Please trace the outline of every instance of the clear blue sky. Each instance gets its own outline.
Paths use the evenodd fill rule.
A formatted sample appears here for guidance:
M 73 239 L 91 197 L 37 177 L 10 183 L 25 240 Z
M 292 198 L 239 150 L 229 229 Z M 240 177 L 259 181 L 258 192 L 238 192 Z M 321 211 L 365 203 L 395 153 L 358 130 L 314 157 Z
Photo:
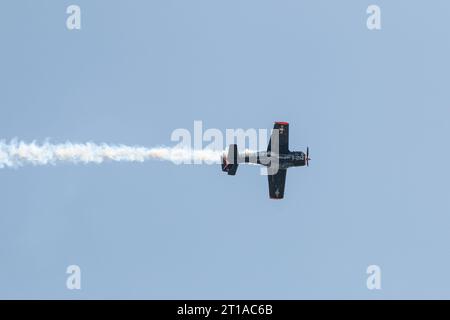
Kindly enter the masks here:
M 311 167 L 289 169 L 284 201 L 269 201 L 266 177 L 260 176 L 258 167 L 240 167 L 236 177 L 224 176 L 218 166 L 177 166 L 168 162 L 151 161 L 142 164 L 66 165 L 0 170 L 0 298 L 363 298 L 450 298 L 450 194 L 449 108 L 450 6 L 449 1 L 300 1 L 296 0 L 168 1 L 18 1 L 2 1 L 0 13 L 0 139 L 37 140 L 120 143 L 145 146 L 170 145 L 170 133 L 177 128 L 192 128 L 194 120 L 202 120 L 206 128 L 271 128 L 274 120 L 290 121 L 291 149 L 311 148 Z M 82 271 L 82 291 L 71 291 L 65 288 L 67 265 L 78 264 Z M 66 30 L 66 6 L 79 4 L 82 11 L 82 31 Z M 369 291 L 366 287 L 366 268 L 373 263 L 382 269 L 382 291 Z M 382 11 L 382 30 L 373 32 L 366 29 L 367 5 L 378 4 Z

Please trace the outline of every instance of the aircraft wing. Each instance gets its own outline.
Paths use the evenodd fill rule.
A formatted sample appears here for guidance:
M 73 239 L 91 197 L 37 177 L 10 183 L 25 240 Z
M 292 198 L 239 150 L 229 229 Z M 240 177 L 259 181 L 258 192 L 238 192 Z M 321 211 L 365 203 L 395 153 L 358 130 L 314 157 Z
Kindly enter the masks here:
M 289 124 L 286 122 L 275 122 L 274 126 L 267 150 L 267 151 L 271 151 L 272 145 L 272 141 L 274 141 L 274 152 L 278 147 L 278 152 L 279 154 L 288 153 L 289 151 Z M 277 140 L 275 136 L 274 135 L 278 134 L 278 138 Z M 277 144 L 278 141 L 278 146 Z
M 269 189 L 270 198 L 275 199 L 281 199 L 284 197 L 284 193 L 286 177 L 287 169 L 279 169 L 277 173 L 273 175 L 268 175 Z

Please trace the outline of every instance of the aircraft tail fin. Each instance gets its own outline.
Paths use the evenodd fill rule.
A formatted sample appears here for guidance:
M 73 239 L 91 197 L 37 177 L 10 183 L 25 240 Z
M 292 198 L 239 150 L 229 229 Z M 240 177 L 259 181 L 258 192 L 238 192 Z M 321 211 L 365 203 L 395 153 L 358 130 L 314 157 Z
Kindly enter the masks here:
M 228 154 L 223 156 L 222 159 L 222 171 L 228 173 L 228 175 L 235 175 L 238 168 L 238 152 L 237 145 L 232 143 L 229 147 Z

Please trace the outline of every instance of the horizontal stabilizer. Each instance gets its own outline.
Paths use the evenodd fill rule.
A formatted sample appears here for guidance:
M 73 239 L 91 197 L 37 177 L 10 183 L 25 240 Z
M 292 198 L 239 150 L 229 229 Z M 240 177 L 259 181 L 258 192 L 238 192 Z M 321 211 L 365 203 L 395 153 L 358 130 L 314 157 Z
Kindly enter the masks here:
M 222 171 L 227 172 L 229 176 L 230 175 L 235 175 L 238 168 L 238 154 L 237 145 L 233 144 L 229 146 L 229 148 L 227 156 L 223 156 L 222 159 Z

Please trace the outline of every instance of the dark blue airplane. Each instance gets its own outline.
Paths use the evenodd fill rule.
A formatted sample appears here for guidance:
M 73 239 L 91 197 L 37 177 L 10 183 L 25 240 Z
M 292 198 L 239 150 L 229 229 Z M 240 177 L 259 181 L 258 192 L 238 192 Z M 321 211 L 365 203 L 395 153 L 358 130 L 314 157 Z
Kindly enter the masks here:
M 271 199 L 283 199 L 285 187 L 286 174 L 288 167 L 309 166 L 309 147 L 305 153 L 301 151 L 289 151 L 289 124 L 286 122 L 275 122 L 274 126 L 268 146 L 267 151 L 263 151 L 252 153 L 239 154 L 237 145 L 233 144 L 229 146 L 228 154 L 222 157 L 222 171 L 226 172 L 230 175 L 235 175 L 238 167 L 239 163 L 250 163 L 259 164 L 268 167 L 269 194 Z

